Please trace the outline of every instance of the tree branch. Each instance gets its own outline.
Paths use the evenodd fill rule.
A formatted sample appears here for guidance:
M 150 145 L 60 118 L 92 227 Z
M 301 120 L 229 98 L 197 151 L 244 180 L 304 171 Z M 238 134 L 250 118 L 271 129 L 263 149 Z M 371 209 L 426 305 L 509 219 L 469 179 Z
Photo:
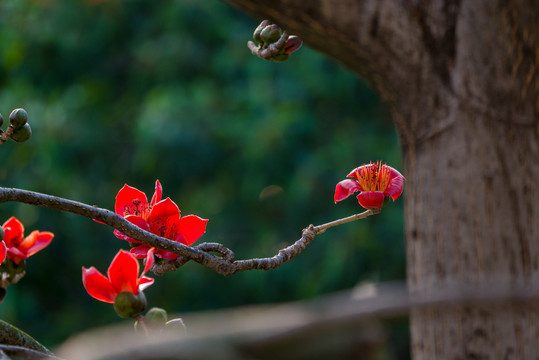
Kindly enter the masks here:
M 203 243 L 191 247 L 156 235 L 139 228 L 115 213 L 111 211 L 82 203 L 62 198 L 30 191 L 12 188 L 0 188 L 0 203 L 9 202 L 18 202 L 65 211 L 100 221 L 147 245 L 180 255 L 177 260 L 155 264 L 152 270 L 156 275 L 161 275 L 169 271 L 175 270 L 191 260 L 201 264 L 225 276 L 229 276 L 237 272 L 258 269 L 267 270 L 275 268 L 299 254 L 313 239 L 317 235 L 325 232 L 327 228 L 363 218 L 379 213 L 380 211 L 367 210 L 365 212 L 318 226 L 310 225 L 302 231 L 302 237 L 293 244 L 281 250 L 273 257 L 252 259 L 235 261 L 234 252 L 223 245 L 218 243 Z M 220 257 L 210 254 L 211 252 L 219 253 Z
M 11 123 L 5 131 L 0 130 L 0 144 L 4 143 L 5 142 L 10 138 L 14 131 L 15 130 Z
M 12 345 L 0 344 L 0 360 L 7 359 L 7 360 L 12 359 L 7 356 L 16 356 L 19 358 L 30 360 L 63 360 L 51 354 L 45 353 L 31 349 L 21 346 Z

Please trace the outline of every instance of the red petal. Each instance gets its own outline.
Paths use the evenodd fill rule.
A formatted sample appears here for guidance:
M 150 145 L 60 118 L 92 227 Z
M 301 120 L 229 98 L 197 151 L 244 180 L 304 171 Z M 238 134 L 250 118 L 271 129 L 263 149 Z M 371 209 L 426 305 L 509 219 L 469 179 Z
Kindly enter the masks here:
M 162 187 L 159 181 L 160 180 L 156 180 L 155 189 L 155 191 L 150 204 L 152 206 L 161 201 L 162 195 Z
M 138 294 L 138 281 L 139 263 L 128 251 L 120 250 L 113 260 L 108 270 L 108 276 L 113 287 L 119 293 L 124 291 L 128 291 L 134 294 Z
M 174 240 L 178 233 L 178 224 L 180 217 L 180 211 L 176 204 L 168 198 L 156 204 L 153 208 L 149 218 L 150 228 L 150 232 L 162 237 L 168 238 Z
M 347 176 L 347 177 L 352 178 L 357 178 L 357 173 L 362 171 L 363 168 L 372 166 L 374 164 L 365 164 L 367 165 L 362 165 L 352 170 Z
M 149 231 L 149 224 L 142 218 L 138 216 L 134 215 L 129 215 L 125 217 L 126 220 L 139 227 L 146 231 Z M 115 229 L 114 234 L 117 238 L 131 242 L 138 243 L 139 243 L 139 241 L 132 238 Z
M 398 171 L 390 167 L 390 179 L 387 187 L 384 193 L 385 196 L 391 196 L 393 200 L 394 201 L 400 196 L 403 190 L 403 183 L 405 179 Z
M 2 241 L 0 241 L 0 264 L 5 260 L 7 252 L 7 249 L 5 243 Z
M 354 193 L 361 190 L 361 188 L 356 180 L 350 179 L 345 179 L 337 184 L 336 186 L 334 198 L 335 203 L 336 203 L 345 199 Z
M 174 253 L 158 249 L 157 250 L 155 255 L 160 258 L 163 259 L 170 260 L 174 260 L 178 258 L 179 256 L 179 255 Z
M 97 270 L 93 267 L 87 269 L 83 267 L 82 270 L 82 276 L 83 284 L 85 288 L 89 295 L 101 301 L 109 303 L 113 303 L 118 293 L 114 288 L 108 278 L 107 278 Z
M 38 230 L 34 231 L 27 237 L 22 241 L 18 248 L 25 253 L 28 257 L 34 254 L 49 245 L 53 238 L 54 234 L 50 232 L 39 232 Z
M 154 258 L 155 248 L 152 248 L 148 250 L 146 257 L 145 266 L 141 276 L 144 276 L 146 272 L 150 270 L 154 264 L 155 260 Z
M 151 269 L 154 263 L 154 253 L 156 249 L 152 248 L 148 250 L 146 258 L 146 263 L 140 279 L 139 278 L 139 283 L 138 287 L 141 291 L 153 284 L 154 280 L 155 279 L 144 276 L 145 273 Z
M 21 242 L 23 237 L 24 231 L 24 227 L 22 223 L 14 217 L 10 217 L 2 226 L 4 230 L 4 241 L 7 247 L 16 246 Z
M 367 209 L 381 209 L 384 201 L 384 193 L 380 191 L 365 191 L 360 193 L 357 197 L 359 204 L 363 207 Z
M 123 217 L 127 215 L 142 215 L 140 209 L 148 209 L 148 203 L 146 195 L 138 189 L 125 185 L 118 193 L 116 197 L 115 209 L 115 213 Z M 139 206 L 135 206 L 136 203 Z
M 189 246 L 201 237 L 205 233 L 207 222 L 210 220 L 200 218 L 200 217 L 193 215 L 189 215 L 179 219 L 178 226 L 178 232 L 183 235 L 182 243 Z
M 154 279 L 153 278 L 149 278 L 144 276 L 144 277 L 141 278 L 139 284 L 139 290 L 142 291 L 154 283 Z
M 115 229 L 114 231 L 114 235 L 118 238 L 122 240 L 125 240 L 131 242 L 138 243 L 138 241 L 126 235 L 119 231 L 120 230 Z
M 22 252 L 26 254 L 28 249 L 34 245 L 37 239 L 37 234 L 38 236 L 39 231 L 36 230 L 31 233 L 22 241 L 16 246 L 15 247 L 19 249 Z
M 140 245 L 130 249 L 130 253 L 138 259 L 143 259 L 147 257 L 147 254 L 150 249 L 146 244 L 142 244 Z
M 7 258 L 14 262 L 17 265 L 27 258 L 26 254 L 25 254 L 15 247 L 8 247 L 7 250 Z
M 166 198 L 166 199 L 159 202 L 154 205 L 151 211 L 148 221 L 151 225 L 152 219 L 160 217 L 167 217 L 180 214 L 180 211 L 178 207 L 170 198 Z

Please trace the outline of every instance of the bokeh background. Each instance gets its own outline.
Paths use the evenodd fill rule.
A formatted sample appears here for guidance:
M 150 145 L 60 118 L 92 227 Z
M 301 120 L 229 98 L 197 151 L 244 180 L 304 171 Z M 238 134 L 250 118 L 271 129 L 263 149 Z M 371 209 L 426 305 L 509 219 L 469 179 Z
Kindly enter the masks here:
M 0 146 L 0 185 L 38 191 L 112 209 L 116 193 L 126 183 L 152 195 L 156 178 L 162 182 L 165 196 L 175 200 L 184 214 L 195 214 L 210 220 L 202 241 L 221 242 L 235 251 L 238 259 L 269 256 L 298 239 L 304 226 L 327 222 L 362 211 L 353 197 L 335 206 L 333 199 L 334 186 L 353 168 L 365 162 L 381 160 L 399 169 L 401 162 L 398 139 L 387 110 L 367 84 L 346 69 L 304 46 L 285 63 L 271 63 L 252 56 L 245 45 L 259 22 L 218 1 L 180 0 L 86 1 L 56 0 L 40 1 L 0 1 L 0 111 L 6 119 L 13 108 L 26 108 L 33 133 L 31 140 L 20 145 L 10 141 Z M 145 292 L 150 305 L 181 313 L 256 304 L 310 299 L 367 281 L 379 282 L 405 279 L 405 266 L 402 203 L 402 198 L 375 217 L 334 228 L 315 239 L 303 253 L 274 271 L 251 271 L 226 278 L 192 262 L 175 272 L 161 277 Z M 85 293 L 81 280 L 81 266 L 95 266 L 104 273 L 119 248 L 128 249 L 127 243 L 115 238 L 111 228 L 75 215 L 16 203 L 0 204 L 0 223 L 14 215 L 24 222 L 27 233 L 35 229 L 51 231 L 57 235 L 49 247 L 28 260 L 26 277 L 18 284 L 9 287 L 5 300 L 0 306 L 0 318 L 19 327 L 52 348 L 76 332 L 120 321 L 110 305 L 96 301 Z M 387 326 L 392 354 L 407 353 L 407 326 L 405 318 Z

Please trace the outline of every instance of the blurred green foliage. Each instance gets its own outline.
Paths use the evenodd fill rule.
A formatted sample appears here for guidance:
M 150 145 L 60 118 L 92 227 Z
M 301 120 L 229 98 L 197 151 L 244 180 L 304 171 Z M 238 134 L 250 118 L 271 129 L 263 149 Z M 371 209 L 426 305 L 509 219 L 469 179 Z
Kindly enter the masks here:
M 13 108 L 26 108 L 34 136 L 25 144 L 6 143 L 1 146 L 0 183 L 4 186 L 38 191 L 112 209 L 117 191 L 126 183 L 152 195 L 156 178 L 163 184 L 165 197 L 171 197 L 185 214 L 194 214 L 210 219 L 203 241 L 221 242 L 235 251 L 238 258 L 267 257 L 299 238 L 303 227 L 326 222 L 362 211 L 353 197 L 335 206 L 333 199 L 334 186 L 353 168 L 365 162 L 380 160 L 400 169 L 398 139 L 385 107 L 364 82 L 332 61 L 303 46 L 284 63 L 267 62 L 251 55 L 245 44 L 258 22 L 217 1 L 182 0 L 142 1 L 7 1 L 0 2 L 0 112 L 6 117 Z M 357 282 L 405 279 L 402 197 L 379 215 L 335 228 L 316 238 L 301 255 L 275 270 L 242 273 L 226 278 L 193 262 L 160 278 L 145 292 L 150 306 L 158 306 L 177 313 L 249 304 L 300 300 L 354 286 Z M 76 332 L 118 321 L 112 307 L 88 297 L 81 283 L 81 266 L 95 266 L 104 272 L 118 249 L 128 244 L 114 237 L 111 228 L 77 216 L 22 204 L 0 204 L 1 223 L 14 214 L 25 224 L 27 233 L 35 229 L 56 233 L 51 246 L 28 260 L 27 276 L 17 285 L 9 287 L 5 301 L 0 306 L 0 318 L 18 326 L 47 345 L 57 344 Z

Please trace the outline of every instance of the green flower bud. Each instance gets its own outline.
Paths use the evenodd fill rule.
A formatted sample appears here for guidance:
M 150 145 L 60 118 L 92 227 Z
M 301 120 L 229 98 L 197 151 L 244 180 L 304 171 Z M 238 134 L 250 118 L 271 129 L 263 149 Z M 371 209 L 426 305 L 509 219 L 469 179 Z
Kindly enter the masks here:
M 20 108 L 16 109 L 14 109 L 11 113 L 9 117 L 9 119 L 11 123 L 15 129 L 20 128 L 26 124 L 28 119 L 28 117 L 27 113 L 24 109 Z
M 260 33 L 260 37 L 262 41 L 263 42 L 269 45 L 270 44 L 275 43 L 281 37 L 282 33 L 281 29 L 277 26 L 277 25 L 273 24 L 265 27 Z
M 146 314 L 144 318 L 145 320 L 145 324 L 149 327 L 153 329 L 162 329 L 165 325 L 167 321 L 167 313 L 164 309 L 156 307 L 152 307 Z
M 24 142 L 28 140 L 31 137 L 32 133 L 30 125 L 27 123 L 23 126 L 15 129 L 12 135 L 11 134 L 11 139 L 17 142 Z
M 263 20 L 255 30 L 253 34 L 253 38 L 256 42 L 261 43 L 262 41 L 260 35 L 261 31 L 269 24 L 269 21 L 267 20 Z
M 144 311 L 147 305 L 147 302 L 145 296 L 141 290 L 138 295 L 136 295 L 130 292 L 122 292 L 117 295 L 114 304 L 114 308 L 118 315 L 123 318 L 134 317 Z
M 0 227 L 0 241 L 3 240 L 4 236 L 4 231 L 2 227 Z

